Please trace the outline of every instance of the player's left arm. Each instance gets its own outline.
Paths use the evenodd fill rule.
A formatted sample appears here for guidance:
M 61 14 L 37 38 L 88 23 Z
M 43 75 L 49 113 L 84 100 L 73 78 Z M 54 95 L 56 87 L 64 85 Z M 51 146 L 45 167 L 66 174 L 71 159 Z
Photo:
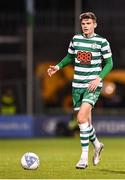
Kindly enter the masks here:
M 103 39 L 101 47 L 101 51 L 103 59 L 103 60 L 102 64 L 103 68 L 99 75 L 95 80 L 91 81 L 88 87 L 89 91 L 95 91 L 97 87 L 98 87 L 100 83 L 107 75 L 111 70 L 113 67 L 112 55 L 110 46 L 109 42 L 105 39 Z
M 112 57 L 110 57 L 103 60 L 103 68 L 99 75 L 95 80 L 91 81 L 88 87 L 88 90 L 91 91 L 95 91 L 98 86 L 102 80 L 106 77 L 113 67 L 113 64 Z
M 108 74 L 112 69 L 113 67 L 113 62 L 112 57 L 110 57 L 104 60 L 103 61 L 103 68 L 100 74 L 99 73 L 99 77 L 103 80 Z
M 99 77 L 103 80 L 111 70 L 113 67 L 112 54 L 110 44 L 105 38 L 102 42 L 101 51 L 103 59 L 102 64 L 103 69 L 102 70 L 99 75 Z

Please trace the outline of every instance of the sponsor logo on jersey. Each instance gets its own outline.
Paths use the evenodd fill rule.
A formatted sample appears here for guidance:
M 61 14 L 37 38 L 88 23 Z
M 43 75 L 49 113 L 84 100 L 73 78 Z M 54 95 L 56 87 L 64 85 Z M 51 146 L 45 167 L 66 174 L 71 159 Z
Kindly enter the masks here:
M 77 53 L 77 60 L 80 61 L 81 64 L 91 64 L 92 57 L 92 53 L 91 52 L 79 51 Z

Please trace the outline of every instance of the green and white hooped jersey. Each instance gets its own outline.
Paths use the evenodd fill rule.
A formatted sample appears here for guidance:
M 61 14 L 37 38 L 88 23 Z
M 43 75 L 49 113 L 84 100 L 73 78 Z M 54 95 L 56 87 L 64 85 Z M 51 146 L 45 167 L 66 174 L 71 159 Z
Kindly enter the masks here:
M 112 55 L 109 43 L 107 40 L 99 35 L 95 34 L 91 37 L 88 38 L 81 34 L 77 35 L 75 35 L 70 43 L 68 50 L 68 53 L 73 54 L 75 55 L 74 68 L 74 76 L 73 80 L 72 85 L 74 88 L 84 88 L 88 87 L 88 85 L 89 81 L 94 80 L 99 74 L 102 70 L 102 65 L 103 61 L 108 58 L 112 56 Z M 102 82 L 100 82 L 99 87 L 102 87 Z

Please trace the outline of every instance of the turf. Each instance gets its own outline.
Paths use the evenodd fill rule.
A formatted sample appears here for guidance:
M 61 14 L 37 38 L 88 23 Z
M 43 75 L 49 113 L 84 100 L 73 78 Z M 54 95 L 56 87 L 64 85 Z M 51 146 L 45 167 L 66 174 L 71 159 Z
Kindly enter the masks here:
M 90 146 L 89 165 L 87 169 L 83 170 L 75 169 L 75 164 L 79 159 L 81 151 L 80 150 L 80 145 L 79 138 L 64 138 L 44 139 L 39 139 L 0 139 L 0 178 L 3 179 L 125 179 L 125 138 L 101 138 L 102 142 L 105 144 L 105 148 L 102 154 L 101 163 L 97 166 L 93 166 L 92 161 L 93 148 L 94 147 Z M 21 157 L 24 153 L 30 151 L 35 152 L 40 158 L 41 163 L 40 167 L 36 170 L 25 170 L 21 167 L 20 162 Z

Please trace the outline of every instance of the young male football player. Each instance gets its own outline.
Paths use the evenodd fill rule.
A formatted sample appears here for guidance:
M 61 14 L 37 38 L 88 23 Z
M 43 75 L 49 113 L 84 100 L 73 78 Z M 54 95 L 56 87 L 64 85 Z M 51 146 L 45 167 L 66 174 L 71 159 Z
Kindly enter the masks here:
M 68 54 L 55 66 L 50 66 L 48 69 L 48 75 L 51 76 L 56 73 L 56 72 L 70 63 L 74 63 L 74 76 L 72 84 L 72 93 L 74 109 L 77 113 L 77 120 L 80 131 L 80 138 L 82 150 L 81 156 L 79 161 L 76 165 L 76 168 L 85 169 L 88 165 L 88 159 L 89 141 L 93 142 L 94 148 L 93 165 L 97 165 L 100 160 L 100 154 L 104 147 L 103 143 L 102 143 L 97 139 L 94 127 L 93 127 L 91 118 L 92 110 L 99 97 L 102 86 L 102 81 L 105 77 L 111 70 L 113 66 L 111 49 L 108 41 L 104 38 L 94 32 L 97 26 L 96 17 L 94 13 L 90 12 L 87 12 L 80 15 L 80 19 L 82 34 L 75 35 L 72 39 L 69 46 L 68 50 Z

